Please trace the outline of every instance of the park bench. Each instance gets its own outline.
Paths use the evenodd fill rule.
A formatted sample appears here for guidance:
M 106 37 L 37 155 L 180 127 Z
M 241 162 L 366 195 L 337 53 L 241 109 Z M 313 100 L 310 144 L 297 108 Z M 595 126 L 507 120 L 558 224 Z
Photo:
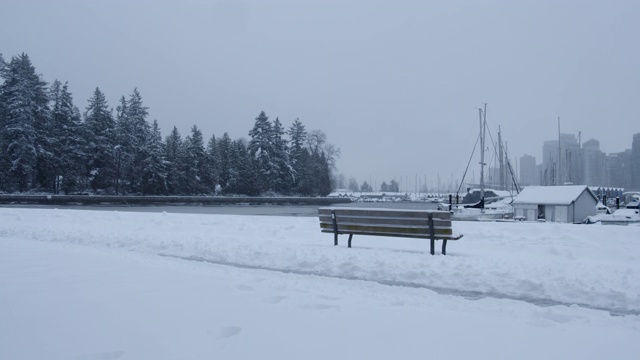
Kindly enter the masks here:
M 350 249 L 353 235 L 362 235 L 430 239 L 430 253 L 434 255 L 435 240 L 442 240 L 442 254 L 446 256 L 446 245 L 448 240 L 459 240 L 463 235 L 454 235 L 452 229 L 451 213 L 444 211 L 384 209 L 339 207 L 320 207 L 319 216 L 321 231 L 334 234 L 334 246 L 338 245 L 338 234 L 349 234 L 348 245 Z

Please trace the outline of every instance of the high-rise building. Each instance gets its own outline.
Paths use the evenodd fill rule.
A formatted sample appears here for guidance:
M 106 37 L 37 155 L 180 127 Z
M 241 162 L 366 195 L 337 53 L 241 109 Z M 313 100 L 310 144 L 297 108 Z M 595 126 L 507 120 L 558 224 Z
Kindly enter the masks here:
M 591 186 L 605 186 L 605 154 L 600 150 L 599 141 L 592 139 L 585 142 L 582 147 L 582 183 Z
M 529 155 L 525 155 L 520 158 L 520 163 L 519 172 L 520 170 L 519 178 L 520 184 L 524 186 L 531 185 L 537 185 L 536 178 L 536 158 Z
M 581 176 L 580 155 L 580 148 L 575 134 L 560 134 L 559 141 L 555 140 L 545 141 L 543 145 L 543 172 L 541 182 L 544 185 L 561 185 L 568 182 L 574 183 L 578 183 L 582 182 Z
M 607 156 L 605 162 L 605 186 L 610 187 L 614 187 L 628 189 L 632 187 L 631 183 L 632 175 L 632 150 L 628 149 L 623 152 L 617 153 L 612 153 Z
M 557 176 L 558 166 L 558 140 L 550 140 L 544 142 L 543 147 L 543 160 L 542 164 L 541 185 L 556 185 L 558 180 Z
M 631 154 L 631 172 L 630 187 L 634 190 L 640 190 L 640 132 L 633 135 Z

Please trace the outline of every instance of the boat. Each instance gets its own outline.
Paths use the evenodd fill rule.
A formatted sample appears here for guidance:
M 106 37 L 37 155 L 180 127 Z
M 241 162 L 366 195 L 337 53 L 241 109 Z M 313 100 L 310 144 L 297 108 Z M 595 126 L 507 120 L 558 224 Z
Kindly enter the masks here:
M 452 215 L 452 220 L 478 221 L 507 220 L 513 219 L 514 209 L 512 205 L 513 198 L 509 192 L 500 191 L 485 188 L 484 167 L 485 163 L 484 156 L 486 133 L 486 103 L 483 109 L 479 108 L 480 126 L 480 133 L 478 138 L 480 142 L 481 149 L 480 154 L 480 185 L 479 190 L 468 190 L 462 202 L 458 204 L 439 204 L 439 209 L 444 210 L 449 210 Z M 503 153 L 501 140 L 499 140 L 500 153 L 500 165 L 502 169 L 503 162 L 502 159 Z M 512 175 L 515 184 L 516 191 L 519 192 L 519 186 L 515 181 L 515 177 Z M 507 160 L 508 168 L 511 174 L 513 174 L 511 167 Z M 456 198 L 459 199 L 459 188 L 456 194 Z M 461 184 L 464 183 L 464 175 Z M 489 197 L 484 196 L 491 193 Z M 468 165 L 465 174 L 466 175 L 468 169 Z
M 640 224 L 640 216 L 639 212 L 640 210 L 631 208 L 626 208 L 622 209 L 619 209 L 613 212 L 613 214 L 604 214 L 600 216 L 599 221 L 602 225 L 621 225 Z
M 640 199 L 640 194 L 633 193 L 629 198 L 625 208 L 617 209 L 612 213 L 598 212 L 596 215 L 587 217 L 583 222 L 587 224 L 592 224 L 599 223 L 603 225 L 626 225 L 635 224 L 640 225 L 640 211 L 639 207 Z M 600 202 L 598 206 L 602 205 Z

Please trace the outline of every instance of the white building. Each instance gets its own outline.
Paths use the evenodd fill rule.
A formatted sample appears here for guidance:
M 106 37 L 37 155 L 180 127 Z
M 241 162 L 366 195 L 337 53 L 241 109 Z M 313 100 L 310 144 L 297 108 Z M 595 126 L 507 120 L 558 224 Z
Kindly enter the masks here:
M 515 211 L 515 216 L 531 221 L 539 219 L 543 219 L 547 221 L 573 223 L 580 223 L 588 216 L 595 215 L 598 198 L 586 185 L 573 185 L 571 186 L 541 186 L 527 187 L 514 199 L 513 203 Z

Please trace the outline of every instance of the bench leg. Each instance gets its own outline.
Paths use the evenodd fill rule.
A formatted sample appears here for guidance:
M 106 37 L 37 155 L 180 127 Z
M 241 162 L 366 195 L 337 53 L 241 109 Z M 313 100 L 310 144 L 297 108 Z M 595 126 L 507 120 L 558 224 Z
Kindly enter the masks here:
M 338 230 L 336 217 L 335 212 L 335 210 L 331 210 L 332 221 L 334 234 L 334 246 L 337 246 L 338 244 Z
M 443 240 L 442 250 L 442 254 L 445 255 L 446 255 L 446 250 L 447 240 L 445 240 L 447 239 Z
M 433 217 L 433 213 L 429 211 L 428 216 L 428 220 L 430 235 L 430 251 L 431 255 L 435 255 L 435 234 Z
M 353 235 L 354 234 L 349 234 L 348 243 L 348 247 L 351 248 L 351 243 Z

